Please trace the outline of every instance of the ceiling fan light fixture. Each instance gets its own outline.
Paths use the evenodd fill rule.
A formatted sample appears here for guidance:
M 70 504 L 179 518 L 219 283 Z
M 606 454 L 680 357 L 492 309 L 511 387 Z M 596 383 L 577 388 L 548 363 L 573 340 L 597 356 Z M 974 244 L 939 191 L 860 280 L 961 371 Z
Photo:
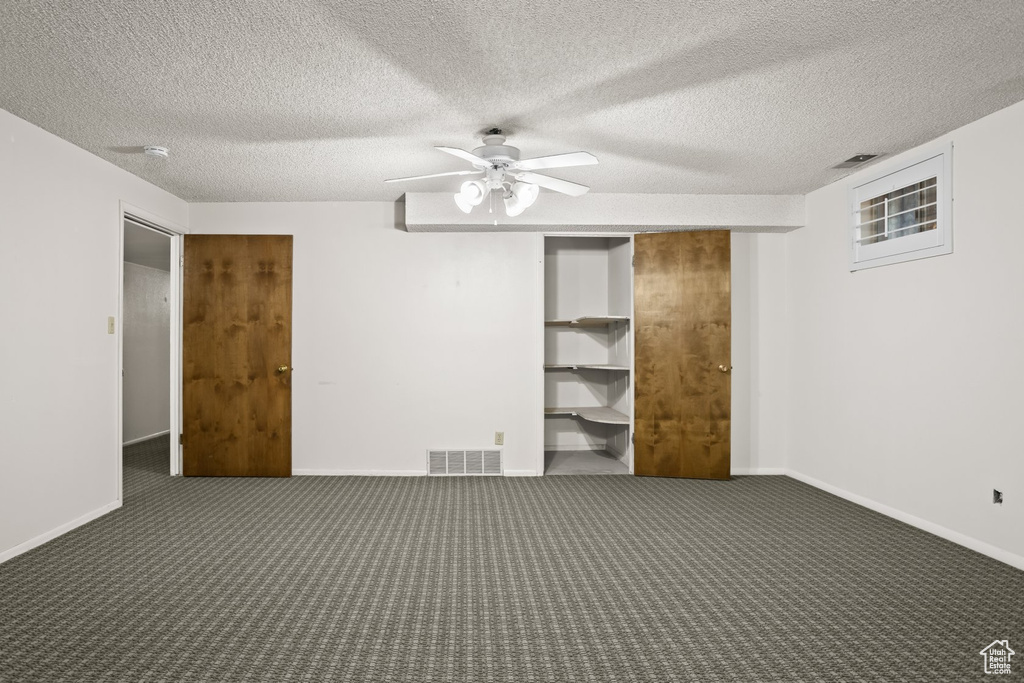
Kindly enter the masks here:
M 475 206 L 481 204 L 488 191 L 487 185 L 481 180 L 463 182 L 459 192 L 454 195 L 455 201 L 459 209 L 466 213 L 470 213 Z
M 511 187 L 508 195 L 504 197 L 504 202 L 506 210 L 506 214 L 510 217 L 514 217 L 520 215 L 525 209 L 530 207 L 536 200 L 539 194 L 539 186 L 530 183 L 520 182 L 515 182 Z
M 458 209 L 468 215 L 490 195 L 490 213 L 494 213 L 496 198 L 493 192 L 500 191 L 508 217 L 518 216 L 535 202 L 541 188 L 575 197 L 581 196 L 589 190 L 587 186 L 535 172 L 539 170 L 597 164 L 598 160 L 593 154 L 581 151 L 521 159 L 519 149 L 505 144 L 505 138 L 500 129 L 489 129 L 483 140 L 484 145 L 470 152 L 456 147 L 436 146 L 435 149 L 469 162 L 474 170 L 453 171 L 384 180 L 387 182 L 400 182 L 460 175 L 484 175 L 483 179 L 464 182 L 453 196 Z

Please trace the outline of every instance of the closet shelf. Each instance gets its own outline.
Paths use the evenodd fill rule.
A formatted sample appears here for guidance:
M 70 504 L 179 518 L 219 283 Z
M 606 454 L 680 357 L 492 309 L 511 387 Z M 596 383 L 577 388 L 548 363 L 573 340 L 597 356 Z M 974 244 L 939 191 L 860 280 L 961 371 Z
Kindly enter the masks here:
M 624 365 L 604 364 L 595 364 L 576 363 L 572 364 L 544 364 L 544 370 L 597 370 L 618 371 L 629 372 L 629 367 Z
M 629 425 L 629 417 L 624 413 L 608 407 L 546 407 L 545 414 L 549 416 L 577 416 L 588 421 L 598 423 L 621 425 Z
M 606 327 L 616 323 L 629 321 L 629 316 L 586 316 L 570 320 L 551 320 L 545 321 L 545 326 L 550 327 Z

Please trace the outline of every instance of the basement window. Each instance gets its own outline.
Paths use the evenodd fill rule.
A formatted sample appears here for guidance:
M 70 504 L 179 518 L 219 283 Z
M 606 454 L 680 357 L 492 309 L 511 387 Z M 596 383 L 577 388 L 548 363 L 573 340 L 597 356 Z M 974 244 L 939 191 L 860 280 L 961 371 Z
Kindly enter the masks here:
M 850 271 L 952 253 L 950 167 L 952 147 L 948 145 L 898 169 L 877 172 L 865 182 L 850 188 L 850 199 L 852 219 Z

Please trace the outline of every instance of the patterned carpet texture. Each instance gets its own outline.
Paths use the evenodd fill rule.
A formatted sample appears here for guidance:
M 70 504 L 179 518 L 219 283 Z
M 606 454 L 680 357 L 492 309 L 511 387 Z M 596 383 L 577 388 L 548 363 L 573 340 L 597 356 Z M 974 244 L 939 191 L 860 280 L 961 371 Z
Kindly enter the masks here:
M 586 681 L 954 681 L 983 679 L 981 649 L 998 638 L 1024 654 L 1024 573 L 786 477 L 744 477 L 718 482 L 621 477 L 469 478 L 300 477 L 274 480 L 188 479 L 167 477 L 167 446 L 150 441 L 125 449 L 125 507 L 0 566 L 0 681 L 390 681 L 541 682 Z M 1013 664 L 1012 681 L 1024 674 L 1023 654 Z

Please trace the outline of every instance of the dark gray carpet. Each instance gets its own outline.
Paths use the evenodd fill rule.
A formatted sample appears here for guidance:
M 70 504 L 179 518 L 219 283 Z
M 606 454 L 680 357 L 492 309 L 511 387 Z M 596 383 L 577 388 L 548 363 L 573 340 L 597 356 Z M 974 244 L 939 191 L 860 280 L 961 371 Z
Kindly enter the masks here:
M 296 478 L 288 480 L 175 479 L 166 476 L 167 454 L 153 442 L 126 449 L 125 507 L 0 566 L 0 681 L 957 681 L 983 677 L 980 650 L 998 637 L 1024 653 L 1024 573 L 785 477 L 749 477 L 713 482 L 598 476 L 531 479 L 477 478 Z M 1010 678 L 1020 678 L 1024 656 Z

